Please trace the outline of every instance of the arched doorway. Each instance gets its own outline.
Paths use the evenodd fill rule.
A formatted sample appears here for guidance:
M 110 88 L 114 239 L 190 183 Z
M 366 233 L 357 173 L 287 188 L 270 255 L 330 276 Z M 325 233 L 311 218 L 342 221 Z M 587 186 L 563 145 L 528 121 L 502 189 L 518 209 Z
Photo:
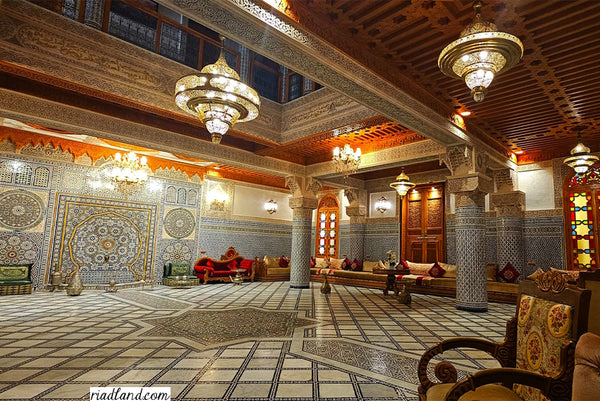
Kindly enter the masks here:
M 315 248 L 316 257 L 324 257 L 337 258 L 338 254 L 339 204 L 337 199 L 334 195 L 326 194 L 321 199 L 318 206 L 317 213 L 316 247 Z

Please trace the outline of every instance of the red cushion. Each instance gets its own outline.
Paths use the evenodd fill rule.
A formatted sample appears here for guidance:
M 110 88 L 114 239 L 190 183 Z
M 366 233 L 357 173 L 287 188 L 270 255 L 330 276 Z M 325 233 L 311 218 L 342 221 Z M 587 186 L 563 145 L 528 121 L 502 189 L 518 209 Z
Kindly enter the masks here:
M 405 269 L 410 269 L 406 261 L 401 259 L 400 262 L 401 266 Z
M 235 260 L 231 261 L 227 266 L 229 269 L 234 270 L 232 269 L 237 269 L 238 267 L 238 266 Z
M 311 256 L 310 259 L 310 268 L 314 268 L 316 266 L 316 262 L 315 258 Z
M 344 270 L 351 270 L 351 263 L 348 258 L 345 258 L 341 265 L 341 268 Z
M 504 268 L 497 272 L 498 276 L 503 280 L 509 283 L 515 283 L 517 279 L 520 275 L 518 271 L 509 263 L 507 263 Z
M 285 268 L 289 266 L 289 261 L 283 256 L 282 255 L 279 261 L 279 266 L 283 268 Z
M 207 260 L 206 262 L 206 266 L 209 267 L 213 268 L 214 267 L 214 263 L 210 260 Z
M 435 278 L 438 278 L 442 277 L 445 272 L 445 269 L 442 268 L 438 263 L 439 262 L 435 262 L 433 266 L 428 270 L 428 275 Z
M 252 265 L 254 261 L 250 259 L 246 259 L 242 261 L 241 260 L 239 267 L 244 269 L 248 270 L 252 268 Z
M 362 271 L 362 267 L 360 263 L 357 259 L 356 260 L 355 258 L 350 267 L 352 271 Z

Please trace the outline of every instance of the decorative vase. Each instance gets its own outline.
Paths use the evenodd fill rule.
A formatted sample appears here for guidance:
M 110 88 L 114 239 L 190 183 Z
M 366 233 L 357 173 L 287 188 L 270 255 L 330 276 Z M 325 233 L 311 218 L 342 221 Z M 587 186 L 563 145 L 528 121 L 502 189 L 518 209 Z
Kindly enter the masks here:
M 77 271 L 72 278 L 69 283 L 66 290 L 67 294 L 72 296 L 76 296 L 80 295 L 83 289 L 83 283 L 80 276 L 79 272 Z
M 327 275 L 324 275 L 324 280 L 322 285 L 320 291 L 322 294 L 330 294 L 331 290 L 331 287 L 329 283 L 328 284 L 328 279 Z

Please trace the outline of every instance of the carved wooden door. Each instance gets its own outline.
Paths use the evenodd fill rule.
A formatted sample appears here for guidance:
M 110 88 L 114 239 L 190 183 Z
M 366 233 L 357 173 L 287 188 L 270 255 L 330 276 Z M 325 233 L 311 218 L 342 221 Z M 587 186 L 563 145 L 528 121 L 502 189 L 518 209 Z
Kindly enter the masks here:
M 317 257 L 328 258 L 326 257 L 337 258 L 338 254 L 338 247 L 339 205 L 336 197 L 330 194 L 327 194 L 320 200 L 317 212 L 317 227 L 315 252 Z
M 445 261 L 444 189 L 442 184 L 433 185 L 429 184 L 416 187 L 405 196 L 403 204 L 403 223 L 403 257 L 414 262 L 426 262 Z

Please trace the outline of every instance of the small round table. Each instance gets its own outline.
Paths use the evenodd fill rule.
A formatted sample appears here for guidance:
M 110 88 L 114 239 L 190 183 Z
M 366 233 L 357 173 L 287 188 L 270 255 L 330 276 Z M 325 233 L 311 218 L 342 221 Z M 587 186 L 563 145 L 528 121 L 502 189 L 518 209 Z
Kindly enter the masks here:
M 386 288 L 383 289 L 383 293 L 386 297 L 390 291 L 394 292 L 394 286 L 396 278 L 396 275 L 403 274 L 410 274 L 410 270 L 403 268 L 377 268 L 372 270 L 374 274 L 387 274 Z

